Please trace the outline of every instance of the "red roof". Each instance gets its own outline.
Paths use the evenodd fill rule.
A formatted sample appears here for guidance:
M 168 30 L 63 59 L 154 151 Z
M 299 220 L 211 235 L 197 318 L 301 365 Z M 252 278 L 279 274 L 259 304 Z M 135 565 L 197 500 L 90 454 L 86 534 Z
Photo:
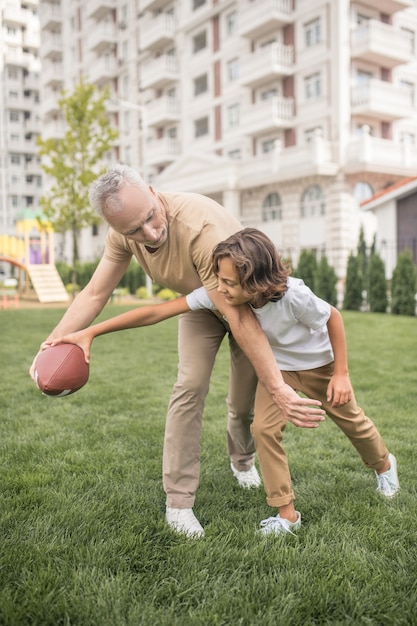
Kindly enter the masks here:
M 400 180 L 386 188 L 383 189 L 372 196 L 372 197 L 367 199 L 360 203 L 361 206 L 365 206 L 365 205 L 374 201 L 392 192 L 397 189 L 399 189 L 404 186 L 414 181 L 417 181 L 417 176 L 413 177 L 404 178 Z

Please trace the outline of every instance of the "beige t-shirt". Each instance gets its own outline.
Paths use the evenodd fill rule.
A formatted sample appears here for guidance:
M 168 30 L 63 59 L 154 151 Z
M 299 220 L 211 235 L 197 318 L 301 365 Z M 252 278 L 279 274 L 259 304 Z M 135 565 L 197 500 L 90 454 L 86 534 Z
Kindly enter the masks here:
M 125 261 L 134 255 L 147 274 L 158 284 L 169 288 L 181 294 L 186 294 L 203 284 L 208 291 L 217 287 L 217 279 L 212 270 L 211 258 L 214 247 L 232 234 L 242 229 L 241 225 L 228 211 L 213 200 L 202 195 L 193 193 L 156 193 L 166 210 L 169 223 L 167 241 L 153 253 L 148 252 L 145 246 L 129 239 L 109 228 L 103 257 L 112 262 Z

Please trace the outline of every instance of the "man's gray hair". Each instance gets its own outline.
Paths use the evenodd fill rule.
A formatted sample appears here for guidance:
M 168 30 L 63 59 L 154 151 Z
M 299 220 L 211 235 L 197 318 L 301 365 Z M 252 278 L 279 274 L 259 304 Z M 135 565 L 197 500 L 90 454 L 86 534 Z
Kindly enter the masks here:
M 119 196 L 119 192 L 123 187 L 131 185 L 139 187 L 143 189 L 147 188 L 145 181 L 142 178 L 134 169 L 126 165 L 118 164 L 109 169 L 108 171 L 91 184 L 89 191 L 89 200 L 92 207 L 99 215 L 105 219 L 107 215 L 112 215 L 121 211 L 124 207 L 123 203 Z

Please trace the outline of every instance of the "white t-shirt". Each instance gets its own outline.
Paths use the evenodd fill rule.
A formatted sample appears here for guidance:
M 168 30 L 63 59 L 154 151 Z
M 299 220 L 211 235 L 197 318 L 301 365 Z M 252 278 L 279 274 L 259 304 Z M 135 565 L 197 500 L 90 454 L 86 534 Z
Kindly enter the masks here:
M 278 302 L 270 302 L 260 308 L 251 307 L 269 341 L 279 367 L 285 371 L 300 371 L 317 368 L 333 361 L 334 357 L 326 325 L 330 315 L 330 305 L 315 295 L 304 283 L 301 279 L 288 277 L 288 290 Z M 186 296 L 188 306 L 193 310 L 204 308 L 216 309 L 203 286 Z

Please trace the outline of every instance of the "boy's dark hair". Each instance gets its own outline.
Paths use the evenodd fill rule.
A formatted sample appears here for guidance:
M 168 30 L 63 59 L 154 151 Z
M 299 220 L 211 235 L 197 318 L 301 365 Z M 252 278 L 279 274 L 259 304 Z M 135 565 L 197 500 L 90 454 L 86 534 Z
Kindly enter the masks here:
M 213 252 L 212 261 L 214 272 L 218 275 L 219 267 L 219 261 L 224 258 L 230 258 L 236 269 L 242 289 L 253 299 L 251 303 L 257 306 L 262 306 L 268 302 L 280 300 L 287 291 L 287 279 L 290 273 L 289 269 L 283 262 L 273 242 L 262 232 L 254 228 L 245 228 L 231 236 L 216 246 Z

